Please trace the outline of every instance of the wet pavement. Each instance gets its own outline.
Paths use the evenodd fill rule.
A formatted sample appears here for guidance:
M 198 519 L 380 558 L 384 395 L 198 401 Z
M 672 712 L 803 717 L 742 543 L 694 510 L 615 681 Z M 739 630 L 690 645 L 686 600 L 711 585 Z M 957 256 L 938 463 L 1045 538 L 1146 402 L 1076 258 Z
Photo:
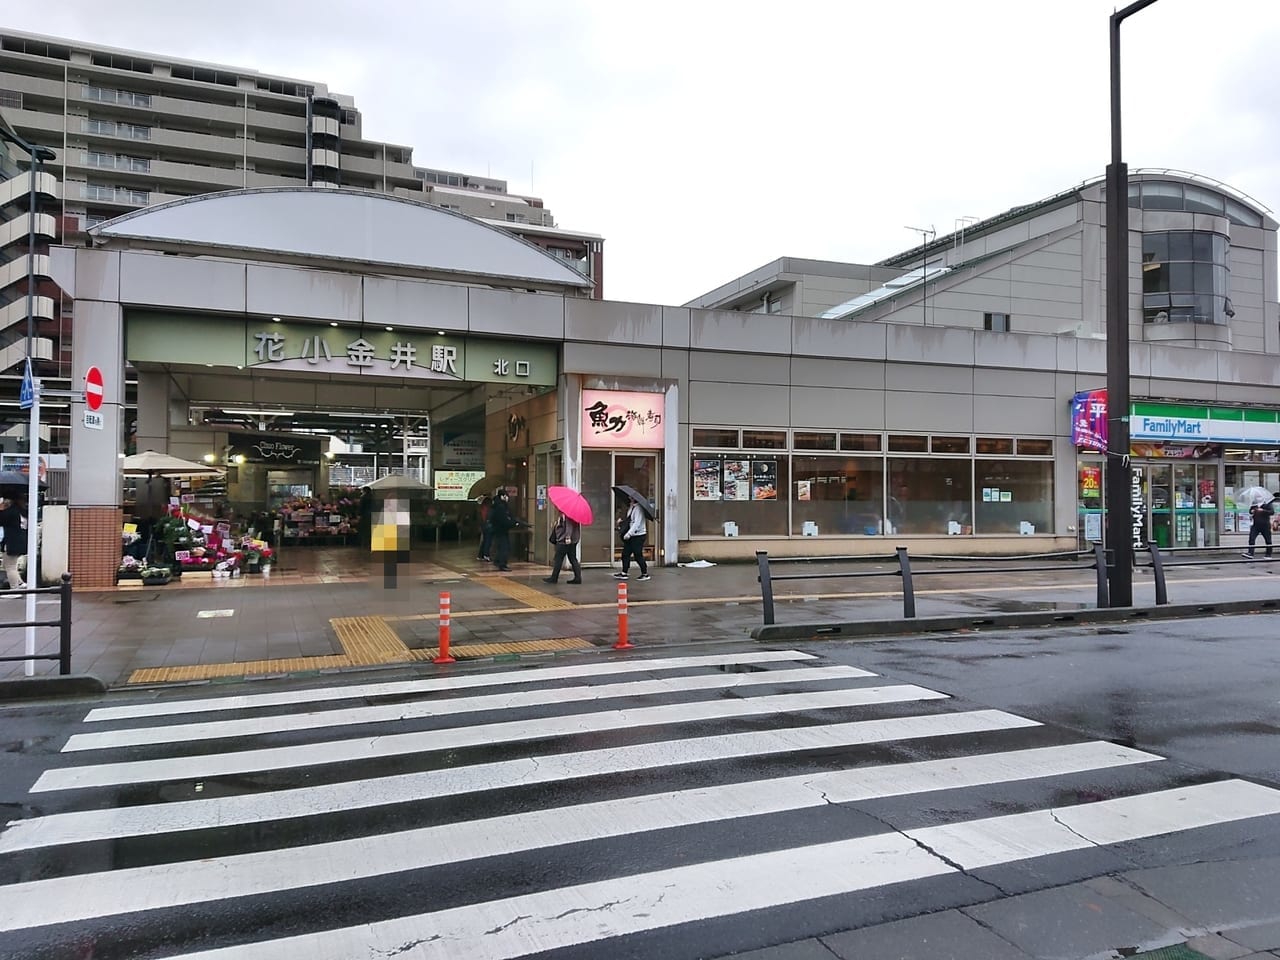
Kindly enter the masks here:
M 132 585 L 109 591 L 75 593 L 73 625 L 73 672 L 92 674 L 109 685 L 326 672 L 429 660 L 438 652 L 440 594 L 450 593 L 454 654 L 465 659 L 500 656 L 552 656 L 569 649 L 610 646 L 618 638 L 617 584 L 608 569 L 586 568 L 582 585 L 543 583 L 547 567 L 519 562 L 505 575 L 476 560 L 464 544 L 422 553 L 400 570 L 393 588 L 356 552 L 329 551 L 320 562 L 295 571 L 286 563 L 270 577 L 193 581 L 151 588 Z M 744 639 L 764 620 L 755 564 L 724 564 L 710 567 L 652 567 L 649 582 L 628 581 L 628 631 L 631 642 L 647 646 Z M 1040 610 L 1079 611 L 1096 606 L 1096 579 L 1092 571 L 1067 566 L 1050 572 L 931 576 L 929 562 L 915 562 L 917 616 L 994 615 Z M 774 582 L 778 624 L 832 621 L 901 621 L 904 609 L 895 563 L 814 563 L 777 565 L 779 574 L 878 573 L 882 576 Z M 1169 600 L 1176 603 L 1280 598 L 1279 565 L 1233 562 L 1169 570 Z M 0 655 L 19 655 L 24 649 L 23 629 L 0 627 Z M 1149 570 L 1135 573 L 1135 603 L 1149 606 L 1155 598 Z M 0 600 L 0 615 L 21 619 L 21 600 Z M 39 648 L 56 650 L 56 631 L 41 627 Z M 21 664 L 0 664 L 0 678 L 21 676 Z M 55 662 L 37 662 L 38 674 L 56 673 Z M 40 616 L 51 616 L 56 607 L 42 604 Z
M 1280 659 L 1275 613 L 1127 625 L 782 645 L 727 641 L 618 654 L 571 650 L 551 661 L 437 667 L 409 663 L 369 672 L 198 687 L 123 688 L 96 698 L 0 706 L 7 742 L 0 759 L 0 799 L 10 823 L 0 833 L 0 884 L 0 922 L 0 957 L 189 958 L 371 957 L 544 956 L 562 960 L 744 956 L 756 960 L 1118 957 L 1179 943 L 1213 957 L 1275 957 L 1280 949 Z

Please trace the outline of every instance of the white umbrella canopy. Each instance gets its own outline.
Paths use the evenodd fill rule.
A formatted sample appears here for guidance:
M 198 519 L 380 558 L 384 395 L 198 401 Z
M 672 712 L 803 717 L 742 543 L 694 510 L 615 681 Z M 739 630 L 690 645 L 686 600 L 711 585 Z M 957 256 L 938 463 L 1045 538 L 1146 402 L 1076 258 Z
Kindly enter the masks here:
M 216 476 L 221 474 L 221 470 L 208 465 L 185 460 L 155 451 L 146 452 L 125 457 L 121 462 L 123 475 L 134 477 L 165 476 Z
M 1275 498 L 1271 492 L 1260 486 L 1253 486 L 1243 489 L 1235 494 L 1235 501 L 1237 505 L 1256 506 L 1271 502 Z
M 395 474 L 388 474 L 362 487 L 376 492 L 381 491 L 411 491 L 422 492 L 431 491 L 433 488 L 411 477 Z

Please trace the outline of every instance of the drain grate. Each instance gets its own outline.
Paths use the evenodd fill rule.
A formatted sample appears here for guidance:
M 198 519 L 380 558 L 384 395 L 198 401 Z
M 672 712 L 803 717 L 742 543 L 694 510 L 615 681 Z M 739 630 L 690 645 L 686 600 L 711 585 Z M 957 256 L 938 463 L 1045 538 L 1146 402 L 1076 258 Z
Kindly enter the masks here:
M 1185 944 L 1180 944 L 1160 948 L 1153 951 L 1127 955 L 1134 960 L 1212 960 L 1204 954 L 1191 948 Z

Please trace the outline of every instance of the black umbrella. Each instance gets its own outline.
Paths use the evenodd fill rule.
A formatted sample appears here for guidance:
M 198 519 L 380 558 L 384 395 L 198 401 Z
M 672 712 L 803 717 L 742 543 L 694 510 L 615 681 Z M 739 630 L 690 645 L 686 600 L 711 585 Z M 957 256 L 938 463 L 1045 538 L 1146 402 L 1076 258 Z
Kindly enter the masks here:
M 28 487 L 28 474 L 14 470 L 0 470 L 0 488 L 21 488 L 24 492 Z M 42 478 L 38 482 L 38 487 L 43 489 L 47 487 L 47 483 Z
M 656 509 L 647 498 L 641 494 L 633 487 L 626 485 L 616 485 L 611 488 L 619 494 L 628 498 L 639 505 L 649 520 L 656 520 L 657 513 Z

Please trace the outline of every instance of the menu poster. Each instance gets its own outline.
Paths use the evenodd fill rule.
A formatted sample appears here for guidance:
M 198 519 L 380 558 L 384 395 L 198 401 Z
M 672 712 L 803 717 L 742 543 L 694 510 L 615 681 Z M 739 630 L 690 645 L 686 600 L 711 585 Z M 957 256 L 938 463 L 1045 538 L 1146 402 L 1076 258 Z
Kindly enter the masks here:
M 777 461 L 771 461 L 756 460 L 752 462 L 752 499 L 757 501 L 777 499 Z
M 721 463 L 719 459 L 703 460 L 694 459 L 693 464 L 693 488 L 695 501 L 717 501 L 722 499 L 721 476 Z
M 811 501 L 811 481 L 807 480 L 801 480 L 796 482 L 797 492 L 797 501 Z
M 750 488 L 751 482 L 751 465 L 749 460 L 724 460 L 723 465 L 723 500 L 751 500 Z

